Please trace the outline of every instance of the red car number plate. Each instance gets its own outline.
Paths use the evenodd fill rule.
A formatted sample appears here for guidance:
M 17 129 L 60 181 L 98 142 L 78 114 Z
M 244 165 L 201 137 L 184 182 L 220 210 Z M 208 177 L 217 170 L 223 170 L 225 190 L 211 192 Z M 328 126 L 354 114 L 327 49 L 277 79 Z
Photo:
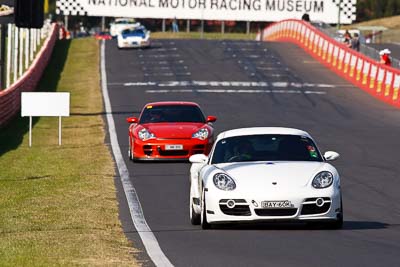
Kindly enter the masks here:
M 183 145 L 177 144 L 173 145 L 166 145 L 165 148 L 167 150 L 183 150 Z

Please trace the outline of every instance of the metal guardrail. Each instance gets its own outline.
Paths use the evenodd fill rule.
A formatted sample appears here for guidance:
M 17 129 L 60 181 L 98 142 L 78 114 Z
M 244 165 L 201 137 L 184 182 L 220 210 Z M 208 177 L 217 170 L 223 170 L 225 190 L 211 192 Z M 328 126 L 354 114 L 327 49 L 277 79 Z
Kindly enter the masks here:
M 337 40 L 338 37 L 336 28 L 331 26 L 328 24 L 321 22 L 312 22 L 312 25 L 320 30 L 332 38 Z M 364 43 L 360 43 L 360 53 L 364 54 L 364 55 L 377 61 L 381 61 L 380 60 L 379 50 L 376 49 Z M 392 64 L 391 66 L 395 68 L 400 69 L 400 60 L 396 58 L 392 57 L 391 58 Z

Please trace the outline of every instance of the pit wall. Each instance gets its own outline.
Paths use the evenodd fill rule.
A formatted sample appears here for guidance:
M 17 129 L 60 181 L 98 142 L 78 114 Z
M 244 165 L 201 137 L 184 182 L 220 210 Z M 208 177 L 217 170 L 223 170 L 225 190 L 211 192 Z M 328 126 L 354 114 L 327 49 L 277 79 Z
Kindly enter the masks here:
M 17 115 L 20 110 L 21 106 L 21 92 L 30 92 L 35 90 L 39 82 L 44 70 L 48 63 L 51 56 L 54 45 L 57 38 L 57 25 L 53 24 L 49 35 L 45 41 L 43 45 L 30 66 L 20 78 L 13 84 L 9 87 L 3 90 L 0 90 L 0 127 L 5 125 L 8 122 L 15 116 Z
M 258 34 L 257 39 L 263 41 L 278 41 L 291 42 L 300 46 L 313 57 L 339 75 L 378 99 L 396 107 L 400 107 L 400 98 L 399 94 L 400 80 L 400 70 L 379 63 L 333 39 L 322 32 L 307 22 L 300 20 L 285 20 L 273 24 L 267 27 Z

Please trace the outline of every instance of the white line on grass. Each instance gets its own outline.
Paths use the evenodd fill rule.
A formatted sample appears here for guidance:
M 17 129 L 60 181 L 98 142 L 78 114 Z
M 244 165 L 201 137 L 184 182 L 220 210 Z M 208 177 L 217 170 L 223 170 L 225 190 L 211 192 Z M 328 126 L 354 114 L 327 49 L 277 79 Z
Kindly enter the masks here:
M 121 152 L 116 133 L 114 121 L 112 115 L 112 111 L 107 86 L 107 80 L 105 66 L 105 42 L 102 40 L 101 47 L 101 68 L 102 90 L 106 113 L 112 149 L 119 173 L 122 184 L 128 204 L 133 223 L 142 241 L 149 256 L 156 266 L 173 266 L 161 249 L 156 238 L 147 223 L 144 217 L 142 208 L 135 189 L 129 178 L 129 173 Z

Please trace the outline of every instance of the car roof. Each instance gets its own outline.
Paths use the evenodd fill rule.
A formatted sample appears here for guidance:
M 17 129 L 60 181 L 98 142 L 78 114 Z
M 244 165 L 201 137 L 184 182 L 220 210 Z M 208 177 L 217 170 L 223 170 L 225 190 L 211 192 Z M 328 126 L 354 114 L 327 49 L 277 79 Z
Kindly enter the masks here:
M 115 22 L 128 21 L 136 22 L 135 21 L 135 19 L 133 18 L 117 18 L 113 21 Z
M 217 140 L 219 140 L 225 138 L 233 137 L 237 136 L 254 135 L 274 134 L 291 135 L 295 135 L 307 137 L 311 139 L 313 138 L 306 132 L 305 131 L 293 128 L 277 127 L 250 127 L 248 128 L 242 128 L 234 129 L 226 131 L 223 132 L 218 135 Z
M 194 106 L 199 106 L 198 104 L 194 102 L 180 101 L 160 101 L 162 102 L 157 102 L 147 103 L 145 106 L 145 107 L 150 106 L 156 106 L 173 105 L 177 105 Z
M 139 25 L 131 26 L 133 25 L 129 26 L 128 26 L 122 29 L 122 31 L 128 30 L 132 31 L 139 30 L 143 30 L 144 32 L 145 28 L 146 27 Z

